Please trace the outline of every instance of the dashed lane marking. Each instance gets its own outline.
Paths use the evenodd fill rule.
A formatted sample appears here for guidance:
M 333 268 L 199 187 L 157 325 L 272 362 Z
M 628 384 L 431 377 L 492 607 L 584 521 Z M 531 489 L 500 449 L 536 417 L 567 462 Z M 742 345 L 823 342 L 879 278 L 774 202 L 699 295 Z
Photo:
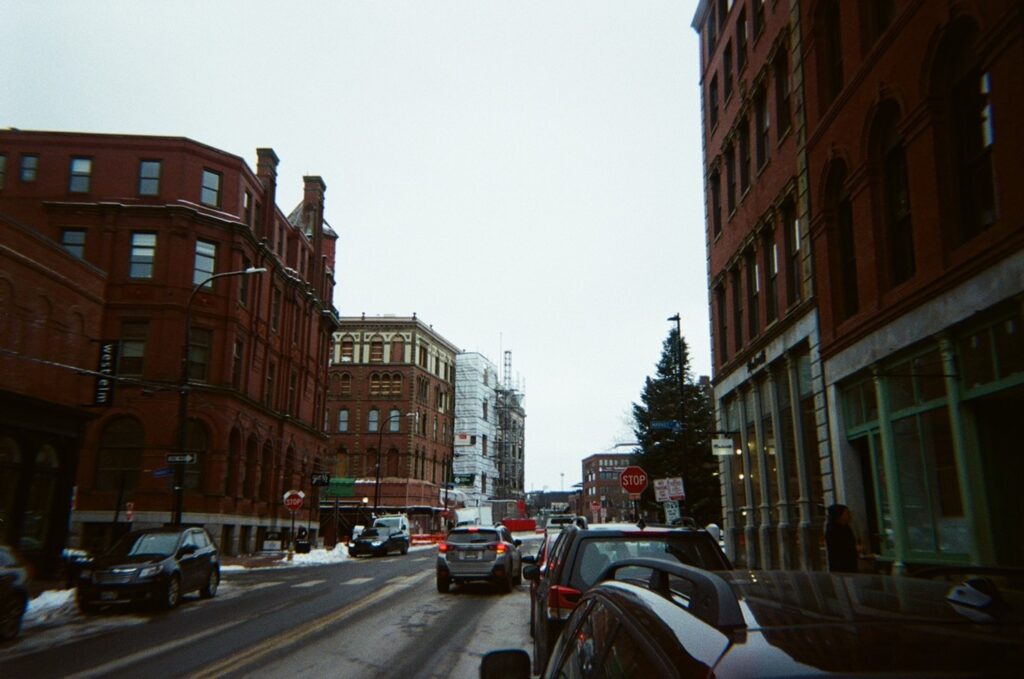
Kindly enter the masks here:
M 293 588 L 306 588 L 315 586 L 326 582 L 326 580 L 311 580 L 300 583 L 292 585 Z

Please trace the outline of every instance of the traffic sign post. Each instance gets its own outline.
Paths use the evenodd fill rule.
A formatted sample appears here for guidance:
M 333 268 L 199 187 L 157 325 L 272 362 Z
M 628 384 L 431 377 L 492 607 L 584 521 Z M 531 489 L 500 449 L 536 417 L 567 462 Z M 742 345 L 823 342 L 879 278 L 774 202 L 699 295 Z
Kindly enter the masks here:
M 634 520 L 639 519 L 638 510 L 636 502 L 647 487 L 648 483 L 648 475 L 640 466 L 632 465 L 623 469 L 620 475 L 620 484 L 624 491 L 630 495 L 630 499 L 634 501 Z
M 300 490 L 289 490 L 284 494 L 283 499 L 285 506 L 291 513 L 291 528 L 287 560 L 290 561 L 293 559 L 295 539 L 295 514 L 303 505 L 305 493 Z

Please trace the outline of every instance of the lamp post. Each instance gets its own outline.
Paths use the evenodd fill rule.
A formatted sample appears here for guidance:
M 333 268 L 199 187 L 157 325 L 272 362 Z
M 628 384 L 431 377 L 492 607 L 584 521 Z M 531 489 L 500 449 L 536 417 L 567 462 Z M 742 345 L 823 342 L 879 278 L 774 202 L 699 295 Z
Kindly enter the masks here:
M 378 427 L 378 441 L 376 465 L 375 483 L 373 513 L 374 518 L 376 518 L 380 500 L 381 468 L 382 443 L 384 428 L 397 418 L 401 418 L 402 414 L 398 413 L 390 415 L 384 423 L 380 423 Z M 404 416 L 412 416 L 416 413 L 405 413 Z
M 681 315 L 677 313 L 665 320 L 676 322 L 677 337 L 676 348 L 678 367 L 679 389 L 680 387 L 679 402 L 679 422 L 681 429 L 681 437 L 683 445 L 682 450 L 682 455 L 685 455 L 686 438 L 684 397 L 685 391 L 685 378 L 683 364 L 681 327 Z M 680 463 L 682 465 L 683 460 L 681 456 Z
M 173 524 L 180 527 L 182 520 L 184 481 L 184 471 L 187 457 L 187 419 L 189 395 L 189 368 L 191 329 L 191 307 L 197 293 L 206 285 L 217 278 L 265 273 L 267 269 L 263 267 L 250 267 L 244 270 L 225 272 L 210 275 L 194 286 L 186 305 L 185 314 L 185 336 L 182 352 L 179 396 L 177 460 L 175 464 L 174 481 L 174 503 Z

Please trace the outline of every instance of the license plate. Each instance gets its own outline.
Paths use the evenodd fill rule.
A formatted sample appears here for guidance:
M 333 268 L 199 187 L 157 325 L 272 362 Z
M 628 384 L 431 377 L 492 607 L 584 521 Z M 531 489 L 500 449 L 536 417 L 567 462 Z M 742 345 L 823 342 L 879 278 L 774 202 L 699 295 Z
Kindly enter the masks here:
M 112 601 L 117 600 L 117 593 L 113 591 L 100 591 L 100 599 L 104 601 Z
M 465 560 L 480 560 L 480 553 L 475 551 L 472 551 L 464 553 L 463 558 Z

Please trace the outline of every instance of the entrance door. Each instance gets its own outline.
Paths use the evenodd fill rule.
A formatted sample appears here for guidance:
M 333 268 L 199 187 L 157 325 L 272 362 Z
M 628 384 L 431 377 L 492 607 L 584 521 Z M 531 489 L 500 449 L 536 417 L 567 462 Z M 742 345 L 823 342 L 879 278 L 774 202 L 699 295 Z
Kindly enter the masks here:
M 989 502 L 993 541 L 999 566 L 1024 567 L 1024 514 L 1020 510 L 1021 483 L 1024 478 L 1024 457 L 1020 453 L 1019 435 L 1014 424 L 1024 410 L 1024 387 L 1016 387 L 974 402 L 974 412 L 980 455 L 984 470 L 986 492 Z

